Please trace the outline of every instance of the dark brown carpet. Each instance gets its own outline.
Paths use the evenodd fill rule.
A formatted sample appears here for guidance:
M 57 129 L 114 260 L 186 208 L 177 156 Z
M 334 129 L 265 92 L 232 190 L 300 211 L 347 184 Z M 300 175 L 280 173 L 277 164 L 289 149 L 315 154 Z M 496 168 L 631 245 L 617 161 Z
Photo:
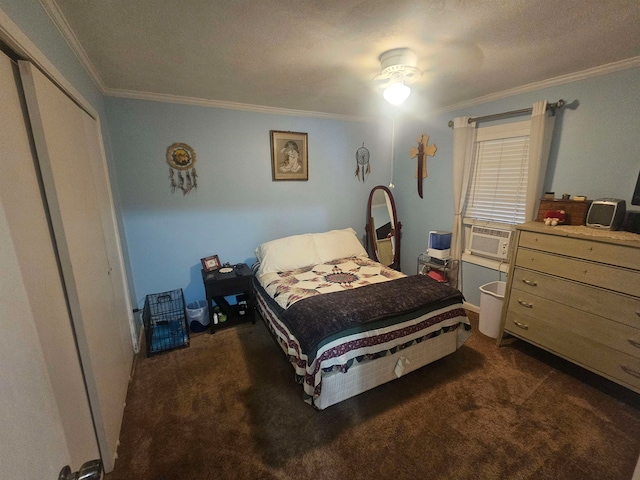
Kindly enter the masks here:
M 432 479 L 559 479 L 630 480 L 640 452 L 640 396 L 520 341 L 501 347 L 477 330 L 477 315 L 471 315 L 474 333 L 458 352 L 404 377 L 319 412 L 301 400 L 302 388 L 293 381 L 293 370 L 261 321 L 225 330 L 193 336 L 190 347 L 150 358 L 138 357 L 128 396 L 115 471 L 105 476 L 105 480 L 160 479 Z

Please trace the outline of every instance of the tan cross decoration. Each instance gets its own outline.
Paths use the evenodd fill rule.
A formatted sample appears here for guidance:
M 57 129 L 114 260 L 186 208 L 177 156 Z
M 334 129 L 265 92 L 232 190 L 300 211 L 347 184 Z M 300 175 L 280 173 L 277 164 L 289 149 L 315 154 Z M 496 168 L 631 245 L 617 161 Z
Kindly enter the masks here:
M 418 148 L 412 146 L 409 153 L 411 159 L 417 158 L 418 162 L 416 174 L 419 197 L 423 198 L 422 186 L 424 178 L 428 177 L 426 157 L 435 155 L 437 148 L 435 144 L 428 145 L 429 138 L 426 134 L 422 134 L 418 139 Z

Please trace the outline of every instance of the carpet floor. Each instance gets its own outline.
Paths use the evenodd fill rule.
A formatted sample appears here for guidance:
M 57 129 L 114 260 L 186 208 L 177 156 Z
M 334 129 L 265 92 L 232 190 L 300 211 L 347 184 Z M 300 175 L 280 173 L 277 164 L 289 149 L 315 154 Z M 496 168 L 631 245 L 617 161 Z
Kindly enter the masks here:
M 302 387 L 294 382 L 293 370 L 261 321 L 215 332 L 193 335 L 190 347 L 147 358 L 142 354 L 137 358 L 126 405 L 115 469 L 104 480 L 235 479 L 477 479 L 630 480 L 640 453 L 640 396 L 517 339 L 501 347 L 477 330 L 477 315 L 470 314 L 474 334 L 457 352 L 419 370 L 320 412 L 302 401 Z

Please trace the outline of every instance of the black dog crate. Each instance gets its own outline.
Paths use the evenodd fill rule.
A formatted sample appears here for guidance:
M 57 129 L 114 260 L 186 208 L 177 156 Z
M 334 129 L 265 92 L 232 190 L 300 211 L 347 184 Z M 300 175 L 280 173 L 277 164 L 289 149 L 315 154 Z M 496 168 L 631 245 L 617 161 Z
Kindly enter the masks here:
M 178 289 L 160 293 L 147 295 L 143 312 L 143 318 L 147 351 L 147 357 L 166 351 L 189 346 L 189 335 L 187 325 L 185 304 L 182 289 Z

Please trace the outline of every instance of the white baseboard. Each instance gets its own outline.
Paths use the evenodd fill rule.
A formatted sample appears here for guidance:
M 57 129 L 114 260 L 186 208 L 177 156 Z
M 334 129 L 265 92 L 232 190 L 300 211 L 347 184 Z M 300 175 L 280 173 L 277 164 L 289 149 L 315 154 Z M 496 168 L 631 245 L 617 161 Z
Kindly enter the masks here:
M 478 314 L 480 313 L 480 308 L 477 306 L 469 303 L 465 301 L 463 304 L 464 308 Z

